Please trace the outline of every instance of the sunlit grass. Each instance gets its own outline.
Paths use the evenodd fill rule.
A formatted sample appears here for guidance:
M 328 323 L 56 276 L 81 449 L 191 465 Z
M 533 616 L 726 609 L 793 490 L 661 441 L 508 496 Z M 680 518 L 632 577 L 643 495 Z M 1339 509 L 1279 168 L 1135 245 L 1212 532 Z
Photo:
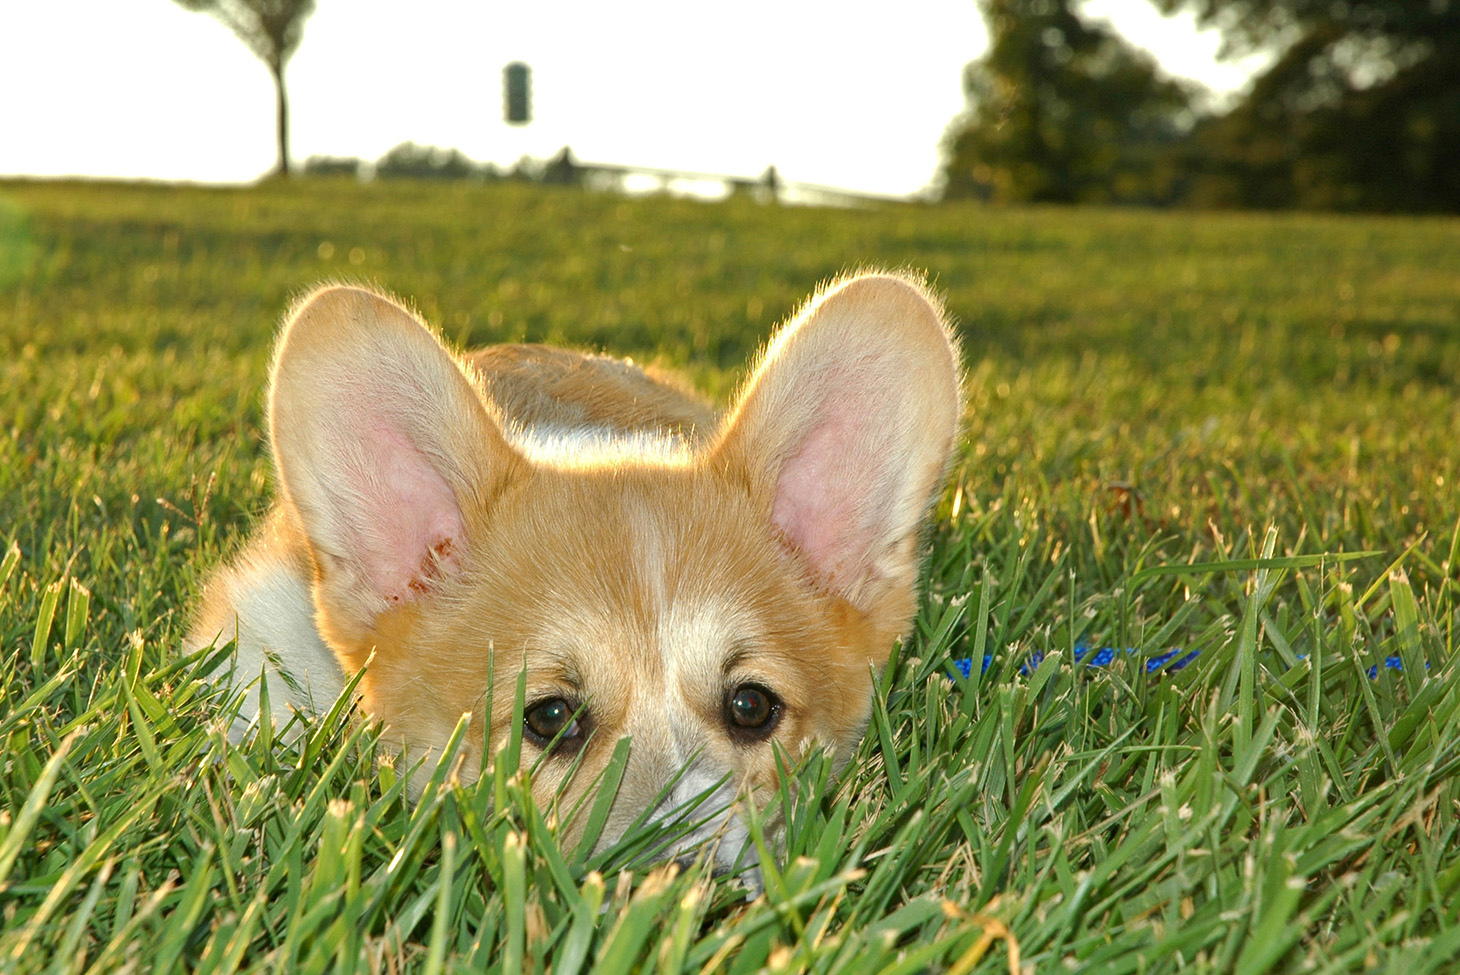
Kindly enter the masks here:
M 1460 949 L 1460 738 L 1454 645 L 1460 432 L 1460 222 L 906 207 L 859 213 L 597 196 L 534 187 L 372 186 L 308 181 L 248 190 L 25 184 L 0 185 L 0 963 L 3 971 L 789 971 L 1008 971 L 1013 959 L 1040 972 L 1451 972 Z M 763 336 L 819 280 L 868 263 L 926 268 L 955 315 L 968 366 L 970 416 L 950 484 L 937 509 L 917 630 L 885 672 L 871 729 L 838 781 L 813 757 L 774 812 L 786 821 L 785 849 L 755 902 L 730 880 L 650 866 L 656 838 L 647 830 L 600 855 L 561 847 L 522 777 L 497 772 L 464 786 L 444 764 L 418 804 L 405 801 L 401 776 L 378 766 L 372 732 L 339 711 L 310 725 L 298 752 L 263 736 L 233 747 L 222 734 L 228 705 L 177 647 L 199 575 L 233 547 L 270 492 L 258 414 L 264 367 L 277 317 L 299 291 L 326 277 L 370 281 L 408 296 L 455 341 L 549 340 L 597 346 L 686 368 L 705 389 L 723 396 Z M 1146 658 L 1176 649 L 1198 654 L 1183 670 L 1145 669 Z M 1134 649 L 1094 668 L 1077 649 Z M 955 678 L 953 660 L 991 661 Z

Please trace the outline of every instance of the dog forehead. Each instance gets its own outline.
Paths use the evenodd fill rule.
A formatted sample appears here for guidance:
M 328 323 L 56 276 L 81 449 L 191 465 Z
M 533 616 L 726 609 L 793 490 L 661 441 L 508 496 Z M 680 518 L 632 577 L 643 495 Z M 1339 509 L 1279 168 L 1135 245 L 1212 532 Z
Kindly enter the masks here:
M 627 582 L 661 606 L 698 588 L 711 591 L 758 559 L 754 554 L 772 539 L 769 523 L 745 495 L 704 472 L 652 468 L 543 477 L 525 488 L 515 501 L 518 509 L 495 544 L 525 554 L 534 561 L 554 563 L 567 573 L 565 583 L 570 594 L 580 581 L 587 590 L 600 588 L 620 599 L 641 593 L 621 593 L 616 585 L 592 586 L 591 580 L 578 578 L 581 570 L 606 583 Z
M 615 683 L 626 678 L 642 684 L 655 676 L 666 689 L 717 681 L 736 649 L 750 639 L 758 628 L 753 607 L 738 599 L 733 590 L 715 586 L 713 576 L 697 578 L 674 564 L 682 558 L 670 540 L 651 537 L 629 547 L 629 561 L 615 569 L 605 563 L 595 585 L 578 590 L 563 588 L 555 596 L 553 609 L 542 618 L 544 643 L 577 657 L 583 674 L 602 673 Z
M 721 679 L 727 658 L 759 631 L 784 567 L 768 528 L 742 495 L 684 472 L 657 472 L 657 476 L 621 471 L 616 476 L 547 478 L 516 498 L 496 523 L 473 581 L 484 630 L 502 628 L 521 635 L 517 639 L 571 661 L 586 685 L 623 689 L 626 681 L 685 689 Z
M 700 593 L 673 601 L 662 608 L 656 617 L 655 634 L 669 687 L 680 685 L 707 686 L 719 682 L 738 650 L 751 640 L 757 627 L 749 608 L 725 596 Z

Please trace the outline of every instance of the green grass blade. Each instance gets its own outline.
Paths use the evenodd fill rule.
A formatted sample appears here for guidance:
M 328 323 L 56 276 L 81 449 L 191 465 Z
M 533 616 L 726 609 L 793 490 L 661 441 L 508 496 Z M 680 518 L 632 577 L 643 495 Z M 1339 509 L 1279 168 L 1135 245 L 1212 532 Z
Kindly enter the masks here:
M 47 653 L 50 635 L 63 585 L 63 581 L 57 581 L 46 588 L 35 623 L 32 636 L 30 663 L 33 670 L 38 671 L 42 670 Z
M 63 739 L 47 761 L 43 769 L 0 842 L 0 889 L 3 889 L 21 853 L 25 849 L 31 833 L 46 803 L 68 753 L 80 734 L 79 729 Z

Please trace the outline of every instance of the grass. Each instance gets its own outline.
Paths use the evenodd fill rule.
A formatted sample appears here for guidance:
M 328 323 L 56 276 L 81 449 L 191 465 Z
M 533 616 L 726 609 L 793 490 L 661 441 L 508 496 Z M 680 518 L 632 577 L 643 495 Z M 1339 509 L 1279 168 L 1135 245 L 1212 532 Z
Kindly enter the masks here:
M 0 184 L 0 969 L 7 972 L 226 971 L 879 972 L 1452 972 L 1460 947 L 1460 721 L 1456 663 L 1460 338 L 1460 222 L 1436 220 L 962 208 L 822 211 L 588 195 L 535 187 L 381 186 L 304 182 L 242 190 L 75 184 Z M 885 672 L 872 727 L 839 782 L 813 756 L 784 802 L 787 846 L 757 901 L 703 871 L 655 868 L 649 832 L 598 855 L 562 847 L 519 776 L 501 772 L 465 787 L 441 769 L 421 803 L 409 804 L 363 725 L 338 711 L 311 724 L 300 755 L 262 737 L 235 748 L 220 734 L 226 705 L 177 647 L 200 574 L 230 551 L 269 496 L 259 397 L 272 331 L 292 295 L 325 277 L 372 281 L 409 296 L 456 341 L 546 340 L 598 346 L 684 368 L 707 390 L 723 396 L 764 334 L 820 279 L 865 263 L 927 268 L 957 318 L 968 365 L 971 413 L 949 489 L 938 506 L 917 629 Z M 1146 672 L 1145 657 L 1178 649 L 1200 653 L 1184 670 Z M 1085 645 L 1138 650 L 1095 668 L 1075 656 Z M 949 680 L 952 659 L 987 657 L 988 670 Z

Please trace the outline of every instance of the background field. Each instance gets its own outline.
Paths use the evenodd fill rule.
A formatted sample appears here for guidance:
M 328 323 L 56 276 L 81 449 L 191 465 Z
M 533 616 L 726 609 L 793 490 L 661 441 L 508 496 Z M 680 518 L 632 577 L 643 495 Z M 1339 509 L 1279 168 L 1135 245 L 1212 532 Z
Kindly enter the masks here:
M 11 550 L 0 571 L 0 970 L 534 970 L 1008 971 L 1010 944 L 1038 972 L 1451 971 L 1460 952 L 1460 735 L 1454 638 L 1460 434 L 1460 221 L 897 206 L 854 212 L 621 198 L 539 187 L 301 183 L 246 189 L 0 183 L 0 543 Z M 885 677 L 885 707 L 839 785 L 813 761 L 791 806 L 788 865 L 751 904 L 732 883 L 647 870 L 649 833 L 597 858 L 557 849 L 544 816 L 505 773 L 468 788 L 448 782 L 415 807 L 373 769 L 370 733 L 339 716 L 317 723 L 302 759 L 264 739 L 235 750 L 218 735 L 220 706 L 177 649 L 198 576 L 230 550 L 269 495 L 259 396 L 272 332 L 292 296 L 324 278 L 371 282 L 403 294 L 461 344 L 525 338 L 594 346 L 683 367 L 707 392 L 726 396 L 759 342 L 818 281 L 865 263 L 923 268 L 947 298 L 965 349 L 971 409 L 959 459 L 937 515 L 919 628 Z M 1179 648 L 1201 653 L 1185 670 L 1145 672 L 1144 659 Z M 1097 669 L 1073 658 L 1083 645 L 1138 650 Z M 948 681 L 949 660 L 989 654 L 986 674 Z

